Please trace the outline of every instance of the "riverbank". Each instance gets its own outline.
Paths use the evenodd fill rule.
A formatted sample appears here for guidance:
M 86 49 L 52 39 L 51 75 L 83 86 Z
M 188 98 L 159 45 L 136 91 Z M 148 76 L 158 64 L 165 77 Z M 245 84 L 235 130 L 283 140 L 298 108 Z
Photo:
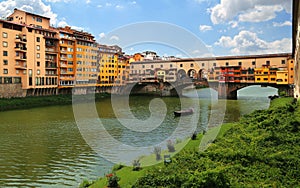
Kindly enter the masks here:
M 72 95 L 70 94 L 65 94 L 63 95 L 42 96 L 33 96 L 21 98 L 15 98 L 3 99 L 5 98 L 0 99 L 0 111 L 4 111 L 22 109 L 27 109 L 31 108 L 48 106 L 61 105 L 68 105 L 72 104 Z M 106 97 L 110 97 L 110 93 L 96 93 L 95 96 L 95 101 L 98 101 Z M 75 96 L 82 101 L 85 101 L 89 99 L 90 95 L 77 95 L 79 96 Z
M 189 140 L 184 150 L 173 157 L 172 163 L 165 165 L 162 163 L 150 167 L 146 167 L 139 171 L 133 171 L 131 167 L 115 168 L 114 173 L 121 178 L 119 182 L 120 187 L 167 187 L 171 185 L 175 187 L 191 187 L 196 185 L 206 187 L 230 187 L 251 186 L 256 185 L 259 187 L 295 187 L 299 186 L 300 179 L 298 175 L 300 172 L 300 159 L 297 157 L 300 156 L 300 105 L 292 98 L 280 98 L 272 101 L 268 110 L 258 110 L 250 114 L 245 116 L 236 124 L 228 124 L 222 127 L 216 140 L 212 142 L 209 148 L 205 152 L 200 152 L 197 148 L 201 139 L 201 135 L 198 135 L 198 140 Z M 90 187 L 103 187 L 107 186 L 107 180 L 103 176 Z
M 153 166 L 149 166 L 143 167 L 139 170 L 133 170 L 133 167 L 124 166 L 120 164 L 115 165 L 112 169 L 112 173 L 115 173 L 120 179 L 119 183 L 120 187 L 132 187 L 138 179 L 146 175 L 148 171 L 154 168 L 164 168 L 164 161 L 163 156 L 169 154 L 173 159 L 177 154 L 195 151 L 199 150 L 199 147 L 203 134 L 201 133 L 197 135 L 196 139 L 189 138 L 183 141 L 179 142 L 174 145 L 175 149 L 178 148 L 182 148 L 183 145 L 185 145 L 181 151 L 177 152 L 169 152 L 166 150 L 161 152 L 162 159 L 159 162 L 159 163 Z M 97 180 L 91 181 L 85 180 L 81 183 L 80 188 L 87 187 L 94 188 L 107 187 L 107 177 L 101 177 Z M 139 161 L 142 166 L 144 165 L 151 164 L 157 162 L 155 154 L 147 156 L 142 156 Z M 221 126 L 219 133 L 218 132 L 217 138 L 222 137 L 229 129 L 235 125 L 235 123 L 227 123 Z M 218 129 L 218 127 L 208 130 L 207 134 L 214 131 Z

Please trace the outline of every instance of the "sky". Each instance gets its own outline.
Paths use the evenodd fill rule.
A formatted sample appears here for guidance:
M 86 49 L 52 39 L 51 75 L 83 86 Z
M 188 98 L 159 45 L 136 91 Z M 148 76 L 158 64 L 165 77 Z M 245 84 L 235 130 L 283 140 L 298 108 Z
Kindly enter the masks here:
M 56 27 L 70 26 L 74 29 L 86 31 L 94 35 L 96 40 L 101 44 L 114 45 L 119 45 L 127 55 L 145 51 L 155 51 L 161 56 L 194 57 L 265 54 L 274 53 L 291 53 L 292 49 L 292 4 L 291 0 L 150 0 L 46 0 L 0 0 L 0 16 L 3 18 L 12 13 L 14 8 L 16 8 L 51 18 L 51 24 Z

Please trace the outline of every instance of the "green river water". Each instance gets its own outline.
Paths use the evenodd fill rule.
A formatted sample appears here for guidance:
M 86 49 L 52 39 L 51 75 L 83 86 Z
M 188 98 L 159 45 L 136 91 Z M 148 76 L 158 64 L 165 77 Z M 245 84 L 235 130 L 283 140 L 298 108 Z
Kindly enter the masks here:
M 77 187 L 83 179 L 95 179 L 100 176 L 102 176 L 110 170 L 113 164 L 96 153 L 84 140 L 79 130 L 75 120 L 72 105 L 66 106 L 54 106 L 21 110 L 9 111 L 0 113 L 0 187 Z M 221 117 L 224 122 L 235 122 L 243 115 L 251 112 L 257 109 L 266 109 L 269 105 L 269 100 L 267 96 L 275 94 L 276 90 L 272 88 L 266 88 L 254 87 L 245 89 L 240 91 L 238 100 L 215 100 L 216 94 L 206 89 L 202 90 L 198 90 L 199 98 L 195 96 L 187 91 L 186 96 L 192 97 L 184 99 L 189 104 L 193 104 L 196 100 L 200 105 L 200 109 L 195 111 L 201 114 L 197 124 L 197 132 L 207 128 L 211 110 L 218 114 L 218 109 L 226 106 L 226 112 L 224 117 Z M 172 111 L 180 109 L 180 102 L 179 98 L 162 98 L 167 107 L 167 113 L 160 127 L 156 129 L 149 134 L 142 132 L 133 134 L 130 130 L 123 128 L 115 117 L 110 98 L 106 98 L 101 101 L 96 103 L 96 107 L 99 117 L 108 133 L 118 140 L 123 143 L 140 146 L 158 143 L 163 138 L 167 138 L 174 130 L 174 124 L 178 123 L 178 119 L 174 118 Z M 132 96 L 130 99 L 130 108 L 135 117 L 141 120 L 144 120 L 150 117 L 149 103 L 154 97 Z M 181 129 L 178 134 L 185 136 L 185 129 Z

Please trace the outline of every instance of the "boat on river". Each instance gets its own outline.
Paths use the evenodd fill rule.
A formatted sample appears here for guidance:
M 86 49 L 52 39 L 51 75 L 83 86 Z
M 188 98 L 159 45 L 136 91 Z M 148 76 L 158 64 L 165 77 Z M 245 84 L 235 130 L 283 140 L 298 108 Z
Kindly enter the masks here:
M 188 108 L 190 109 L 186 109 L 178 111 L 174 111 L 175 118 L 176 117 L 190 115 L 194 113 L 194 109 L 192 108 Z

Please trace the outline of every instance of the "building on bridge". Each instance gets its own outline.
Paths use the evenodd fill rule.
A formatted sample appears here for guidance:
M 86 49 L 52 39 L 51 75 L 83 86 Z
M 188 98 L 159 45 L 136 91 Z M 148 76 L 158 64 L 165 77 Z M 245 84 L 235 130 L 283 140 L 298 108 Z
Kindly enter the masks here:
M 288 78 L 284 78 L 283 80 L 287 80 L 288 84 L 293 84 L 294 75 L 293 66 L 293 59 L 291 58 L 291 54 L 285 53 L 280 54 L 249 55 L 245 56 L 228 56 L 209 58 L 197 58 L 175 59 L 167 61 L 137 61 L 131 62 L 129 81 L 135 82 L 152 77 L 154 80 L 159 75 L 164 81 L 173 82 L 177 79 L 189 78 L 193 80 L 207 80 L 216 81 L 220 79 L 221 74 L 226 72 L 227 76 L 224 81 L 229 81 L 242 82 L 259 82 L 260 78 L 255 80 L 255 68 L 258 72 L 263 67 L 268 67 L 268 74 L 274 74 L 275 69 L 282 71 L 287 71 Z M 281 79 L 284 77 L 278 78 L 273 75 L 272 81 L 276 81 L 277 79 Z M 233 73 L 232 76 L 228 73 Z M 274 71 L 271 71 L 274 67 Z M 281 75 L 285 72 L 281 72 Z

